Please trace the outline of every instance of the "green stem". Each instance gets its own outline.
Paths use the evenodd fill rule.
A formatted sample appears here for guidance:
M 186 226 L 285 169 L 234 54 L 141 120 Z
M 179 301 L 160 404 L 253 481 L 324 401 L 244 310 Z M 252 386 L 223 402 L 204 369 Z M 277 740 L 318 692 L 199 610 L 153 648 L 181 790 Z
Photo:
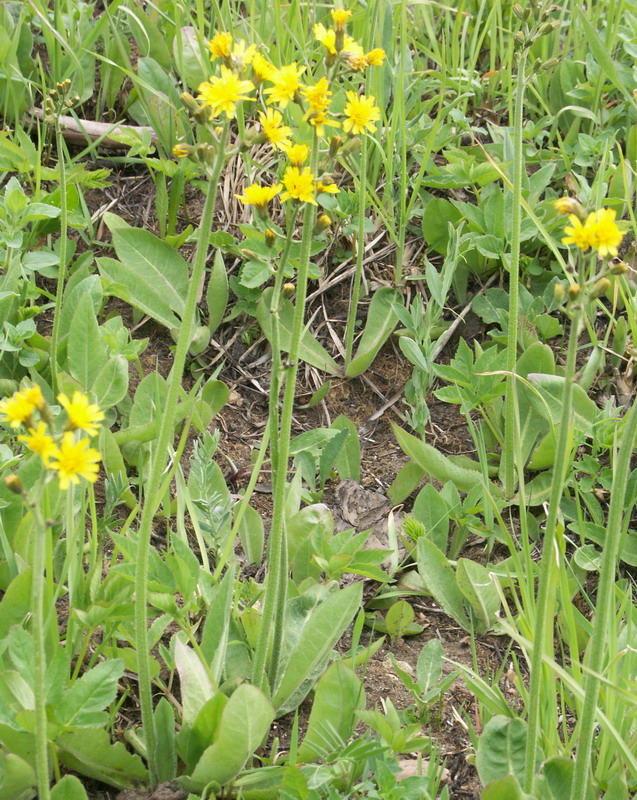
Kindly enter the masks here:
M 36 777 L 38 789 L 38 799 L 49 800 L 50 796 L 46 702 L 46 653 L 44 609 L 45 583 L 44 575 L 47 527 L 40 509 L 40 499 L 36 498 L 33 503 L 29 503 L 34 523 L 35 533 L 31 603 L 32 619 L 32 634 L 34 645 L 34 711 L 35 715 L 34 724 Z
M 613 595 L 617 563 L 623 532 L 622 517 L 631 510 L 625 508 L 625 498 L 630 470 L 632 452 L 637 438 L 637 403 L 634 403 L 625 419 L 621 443 L 614 471 L 608 520 L 603 550 L 592 635 L 589 648 L 588 672 L 585 683 L 585 692 L 576 757 L 575 772 L 570 795 L 571 800 L 578 800 L 586 796 L 588 791 L 589 773 L 593 751 L 593 738 L 602 669 L 609 622 L 613 611 Z
M 504 489 L 506 497 L 511 497 L 515 490 L 515 407 L 513 401 L 513 392 L 517 391 L 515 373 L 517 358 L 517 349 L 520 248 L 521 213 L 523 166 L 523 117 L 525 86 L 526 50 L 519 55 L 515 101 L 514 118 L 512 201 L 512 221 L 511 254 L 509 269 L 509 309 L 506 369 L 510 376 L 507 380 L 507 398 L 505 416 L 505 442 L 503 454 L 504 466 Z
M 356 317 L 360 296 L 364 250 L 365 214 L 367 186 L 367 136 L 363 134 L 361 145 L 361 165 L 358 184 L 359 200 L 358 208 L 359 222 L 357 241 L 357 252 L 356 267 L 347 319 L 345 337 L 345 364 L 346 370 L 351 361 L 352 356 Z
M 399 114 L 401 171 L 399 193 L 399 226 L 394 275 L 394 282 L 397 287 L 402 284 L 403 276 L 403 265 L 406 229 L 408 217 L 406 212 L 409 175 L 407 169 L 407 149 L 405 103 L 405 89 L 407 34 L 406 0 L 401 0 L 400 9 L 400 64 L 397 79 L 397 90 L 396 105 Z M 364 180 L 367 172 L 363 170 L 360 174 Z
M 161 417 L 155 451 L 145 490 L 145 497 L 137 540 L 137 557 L 135 575 L 135 627 L 140 703 L 147 750 L 151 786 L 155 787 L 157 780 L 157 770 L 155 762 L 156 735 L 154 725 L 147 618 L 147 606 L 148 594 L 147 579 L 150 543 L 153 519 L 161 498 L 160 491 L 168 446 L 174 431 L 174 422 L 184 368 L 196 312 L 198 291 L 204 271 L 209 244 L 209 235 L 213 221 L 218 180 L 225 160 L 225 145 L 228 127 L 226 123 L 218 145 L 214 164 L 211 171 L 206 199 L 199 229 L 199 235 L 182 321 L 174 354 L 173 366 L 169 375 L 165 412 Z
M 302 235 L 297 277 L 296 302 L 294 313 L 285 387 L 276 447 L 277 463 L 273 465 L 273 514 L 268 546 L 268 568 L 265 585 L 263 614 L 253 664 L 253 683 L 262 687 L 266 684 L 265 670 L 266 662 L 270 687 L 275 688 L 281 649 L 287 590 L 288 569 L 287 542 L 285 532 L 285 493 L 293 408 L 301 337 L 303 331 L 311 246 L 317 207 L 307 202 L 304 210 Z M 315 136 L 313 141 L 310 170 L 316 175 L 318 159 L 318 149 Z
M 579 304 L 574 310 L 569 339 L 558 437 L 556 452 L 561 455 L 555 461 L 549 501 L 549 507 L 545 529 L 536 606 L 534 638 L 531 662 L 527 745 L 526 749 L 524 791 L 531 792 L 535 769 L 535 758 L 540 732 L 540 708 L 543 701 L 542 688 L 547 685 L 544 677 L 546 668 L 543 662 L 544 648 L 553 641 L 552 633 L 554 602 L 550 597 L 553 567 L 556 557 L 556 536 L 557 518 L 568 464 L 569 430 L 571 419 L 574 378 L 576 367 L 577 344 L 582 322 L 583 310 Z
M 60 190 L 60 223 L 59 256 L 60 261 L 58 275 L 51 341 L 51 350 L 50 354 L 51 364 L 51 383 L 54 397 L 57 395 L 57 363 L 59 339 L 59 329 L 61 317 L 61 306 L 66 276 L 67 247 L 68 231 L 65 158 L 63 144 L 63 139 L 58 121 L 56 123 L 56 141 Z

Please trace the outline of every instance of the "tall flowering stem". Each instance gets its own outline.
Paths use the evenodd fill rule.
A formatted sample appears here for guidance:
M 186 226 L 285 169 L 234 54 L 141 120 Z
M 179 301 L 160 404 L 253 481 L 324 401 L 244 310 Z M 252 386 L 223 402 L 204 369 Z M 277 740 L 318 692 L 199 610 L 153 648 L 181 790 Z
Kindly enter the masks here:
M 273 514 L 268 547 L 268 570 L 265 583 L 264 607 L 257 645 L 253 661 L 253 684 L 263 687 L 268 676 L 270 687 L 274 687 L 277 679 L 283 634 L 285 608 L 287 597 L 288 563 L 287 541 L 285 527 L 285 492 L 289 454 L 292 416 L 298 368 L 300 346 L 304 323 L 311 246 L 316 215 L 316 205 L 306 201 L 303 216 L 301 246 L 297 274 L 296 299 L 290 345 L 284 378 L 285 386 L 277 440 L 272 450 L 275 455 L 273 466 Z M 318 161 L 318 147 L 315 133 L 312 146 L 310 171 L 315 175 Z M 273 370 L 278 368 L 273 363 Z M 272 430 L 273 437 L 277 434 Z
M 614 468 L 609 513 L 603 550 L 592 635 L 587 666 L 588 672 L 585 683 L 585 694 L 582 709 L 574 775 L 571 789 L 570 800 L 579 800 L 587 794 L 593 747 L 593 740 L 602 668 L 609 621 L 613 612 L 613 596 L 618 559 L 623 532 L 622 518 L 625 511 L 625 498 L 633 449 L 637 440 L 637 403 L 634 403 L 625 420 L 620 448 Z
M 54 396 L 57 392 L 57 359 L 59 343 L 59 330 L 61 315 L 61 307 L 66 277 L 67 257 L 68 219 L 66 188 L 66 177 L 64 151 L 64 142 L 58 121 L 56 121 L 56 143 L 58 158 L 58 168 L 60 191 L 60 224 L 59 251 L 59 265 L 51 341 L 50 365 L 51 369 L 51 384 Z
M 161 485 L 168 447 L 174 430 L 174 419 L 180 391 L 182 378 L 196 312 L 198 290 L 203 277 L 209 244 L 209 235 L 212 225 L 219 177 L 225 161 L 226 154 L 225 149 L 228 127 L 227 121 L 223 128 L 209 175 L 208 191 L 199 228 L 199 236 L 182 321 L 174 354 L 173 366 L 169 376 L 165 412 L 160 419 L 155 451 L 145 488 L 145 497 L 137 540 L 137 556 L 135 576 L 135 626 L 140 703 L 146 743 L 149 772 L 151 785 L 155 787 L 157 780 L 157 766 L 155 761 L 156 737 L 153 712 L 147 616 L 148 589 L 147 582 L 150 543 L 153 519 L 161 499 Z
M 505 416 L 505 436 L 503 457 L 504 465 L 504 488 L 506 497 L 511 497 L 515 490 L 515 455 L 516 449 L 514 439 L 516 434 L 515 415 L 515 405 L 513 401 L 513 393 L 517 390 L 515 372 L 517 360 L 520 248 L 522 184 L 524 159 L 523 154 L 523 118 L 526 64 L 527 55 L 525 49 L 519 54 L 515 100 L 514 121 L 512 195 L 512 223 L 511 252 L 509 268 L 509 310 L 506 367 L 509 376 L 507 380 L 507 396 Z
M 358 209 L 358 223 L 357 250 L 356 267 L 348 313 L 345 336 L 345 363 L 346 369 L 352 359 L 353 345 L 356 317 L 360 296 L 364 250 L 365 215 L 367 186 L 367 135 L 363 134 L 361 144 L 361 165 L 358 183 L 359 200 Z

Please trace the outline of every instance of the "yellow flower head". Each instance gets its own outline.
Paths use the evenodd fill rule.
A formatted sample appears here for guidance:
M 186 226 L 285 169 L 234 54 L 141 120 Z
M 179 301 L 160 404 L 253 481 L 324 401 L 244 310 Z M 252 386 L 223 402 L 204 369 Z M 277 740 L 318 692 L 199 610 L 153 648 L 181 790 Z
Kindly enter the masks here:
M 282 184 L 278 184 L 268 187 L 255 183 L 245 188 L 243 195 L 235 195 L 244 205 L 253 205 L 260 209 L 265 209 L 270 201 L 279 193 L 282 188 Z
M 96 450 L 89 447 L 89 441 L 85 439 L 75 440 L 73 432 L 69 431 L 63 435 L 62 443 L 55 454 L 50 466 L 58 472 L 59 482 L 61 490 L 67 490 L 70 483 L 79 484 L 79 477 L 84 478 L 90 482 L 95 482 L 99 468 L 98 464 L 101 459 L 100 453 Z
M 22 392 L 15 392 L 12 397 L 3 399 L 0 403 L 0 413 L 4 419 L 4 421 L 9 423 L 10 427 L 16 429 L 31 419 L 35 406 L 26 398 Z
M 279 111 L 272 109 L 267 109 L 266 113 L 258 111 L 260 120 L 265 136 L 275 149 L 284 150 L 291 145 L 291 128 L 282 124 L 283 119 L 282 115 Z
M 24 399 L 36 409 L 40 411 L 45 407 L 45 401 L 40 386 L 34 383 L 31 387 L 23 388 L 20 393 Z
M 374 123 L 380 119 L 380 109 L 374 105 L 374 96 L 367 97 L 363 95 L 358 96 L 354 91 L 348 91 L 346 94 L 348 101 L 345 107 L 344 111 L 346 118 L 342 126 L 346 132 L 350 132 L 355 135 L 367 132 L 373 132 L 377 129 Z
M 319 180 L 316 184 L 316 194 L 324 193 L 331 194 L 335 194 L 339 193 L 338 186 L 334 183 L 324 183 Z
M 289 160 L 293 166 L 299 167 L 306 161 L 309 154 L 309 147 L 301 144 L 295 144 L 286 148 L 284 151 Z
M 322 77 L 314 86 L 304 86 L 301 90 L 309 105 L 309 111 L 306 116 L 306 119 L 313 112 L 321 112 L 326 111 L 329 106 L 332 93 L 329 89 L 329 84 L 326 78 Z
M 337 55 L 336 44 L 336 31 L 332 29 L 326 29 L 323 24 L 318 23 L 314 25 L 313 30 L 315 38 L 318 42 L 324 45 L 328 52 L 333 55 Z
M 48 430 L 45 423 L 39 422 L 36 429 L 29 428 L 29 435 L 18 436 L 18 440 L 23 442 L 30 450 L 39 454 L 45 466 L 49 466 L 50 459 L 57 454 L 57 447 L 52 437 L 48 434 Z
M 245 41 L 242 40 L 236 44 L 232 50 L 229 59 L 231 68 L 237 73 L 240 74 L 251 64 L 257 52 L 256 45 L 252 44 L 248 46 Z
M 295 199 L 300 201 L 318 205 L 314 197 L 314 176 L 308 167 L 305 168 L 301 171 L 296 167 L 291 166 L 286 169 L 283 179 L 283 183 L 286 190 L 281 196 L 281 200 Z
M 330 11 L 336 31 L 343 31 L 348 20 L 352 13 L 351 11 L 342 9 L 334 9 Z
M 203 82 L 198 89 L 200 98 L 204 107 L 210 107 L 215 116 L 224 111 L 230 120 L 236 116 L 236 106 L 240 101 L 254 99 L 245 94 L 255 88 L 253 82 L 242 80 L 225 66 L 221 66 L 221 77 L 212 76 L 209 82 Z
M 208 42 L 208 46 L 211 53 L 211 61 L 213 61 L 217 58 L 227 59 L 230 55 L 233 42 L 233 38 L 231 34 L 227 32 L 219 32 Z
M 83 430 L 91 437 L 96 435 L 99 430 L 99 423 L 106 417 L 96 404 L 90 404 L 86 395 L 76 390 L 71 401 L 65 393 L 59 394 L 57 399 L 67 412 L 68 418 L 68 427 L 73 430 L 77 429 Z
M 386 57 L 386 52 L 381 48 L 376 48 L 365 54 L 365 59 L 367 66 L 381 66 Z
M 561 197 L 554 201 L 553 205 L 558 213 L 565 215 L 575 214 L 579 217 L 583 217 L 583 210 L 579 202 L 573 198 L 569 197 Z
M 270 80 L 272 75 L 277 71 L 275 66 L 268 61 L 264 56 L 257 52 L 254 55 L 252 59 L 252 66 L 254 79 L 259 83 L 261 83 L 266 80 Z
M 311 112 L 306 116 L 308 123 L 316 128 L 317 134 L 319 136 L 325 136 L 325 126 L 340 127 L 340 122 L 327 118 L 325 111 L 318 111 L 316 112 Z
M 353 39 L 347 35 L 345 35 L 343 48 L 341 55 L 351 70 L 357 71 L 364 70 L 368 64 L 366 56 L 362 47 Z
M 580 220 L 575 214 L 570 214 L 569 219 L 571 225 L 564 228 L 564 232 L 568 235 L 562 239 L 562 244 L 574 244 L 585 253 L 591 246 L 591 242 L 590 238 L 591 230 L 591 226 L 587 224 L 583 226 Z
M 622 241 L 624 234 L 619 228 L 615 222 L 616 212 L 612 209 L 606 208 L 590 213 L 586 221 L 585 227 L 590 227 L 589 240 L 591 245 L 598 253 L 600 257 L 617 257 L 618 253 L 618 248 Z
M 193 146 L 185 143 L 177 143 L 173 148 L 172 153 L 178 158 L 183 158 L 188 157 L 192 154 L 194 150 Z
M 306 67 L 301 67 L 297 68 L 296 61 L 277 70 L 267 79 L 275 85 L 265 90 L 265 94 L 269 95 L 267 103 L 280 105 L 282 108 L 286 108 L 289 101 L 294 99 L 297 92 L 300 86 L 300 78 Z

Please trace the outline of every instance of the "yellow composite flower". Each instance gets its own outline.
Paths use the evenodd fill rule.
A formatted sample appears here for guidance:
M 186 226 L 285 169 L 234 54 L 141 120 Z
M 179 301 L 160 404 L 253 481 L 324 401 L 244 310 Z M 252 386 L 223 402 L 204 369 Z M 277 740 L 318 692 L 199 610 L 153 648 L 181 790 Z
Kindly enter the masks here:
M 256 44 L 247 45 L 245 41 L 241 40 L 234 47 L 231 52 L 229 60 L 232 68 L 234 71 L 240 74 L 249 66 L 250 66 L 257 52 Z
M 309 117 L 312 112 L 325 112 L 329 106 L 332 93 L 329 89 L 329 84 L 326 78 L 322 77 L 317 83 L 312 86 L 304 86 L 301 90 L 309 105 L 309 110 L 305 117 Z
M 49 466 L 50 459 L 57 454 L 57 447 L 52 437 L 49 435 L 47 425 L 43 422 L 39 422 L 37 428 L 29 427 L 29 435 L 18 436 L 18 440 L 23 442 L 30 450 L 39 454 L 45 466 Z
M 254 78 L 260 83 L 266 80 L 270 80 L 271 77 L 278 69 L 261 54 L 257 52 L 254 55 L 252 59 L 252 66 Z
M 233 38 L 231 34 L 227 32 L 219 32 L 207 43 L 211 54 L 211 60 L 213 61 L 217 58 L 227 59 L 230 55 L 233 43 Z
M 172 150 L 173 154 L 178 158 L 184 158 L 190 156 L 194 149 L 191 145 L 184 143 L 177 143 Z
M 336 45 L 336 31 L 332 29 L 326 29 L 322 23 L 316 23 L 313 28 L 315 39 L 325 47 L 330 54 L 335 55 L 337 54 Z
M 22 392 L 15 392 L 11 397 L 0 400 L 0 414 L 5 422 L 9 424 L 11 428 L 17 429 L 23 424 L 29 422 L 36 407 L 25 396 Z
M 291 145 L 291 137 L 292 131 L 290 127 L 282 124 L 283 120 L 282 114 L 278 111 L 270 108 L 265 112 L 259 111 L 259 117 L 265 136 L 275 149 L 284 150 Z
M 324 183 L 320 181 L 317 181 L 316 186 L 316 193 L 318 194 L 322 193 L 333 194 L 339 193 L 339 187 L 334 183 Z
M 90 447 L 87 439 L 76 440 L 74 435 L 70 430 L 63 435 L 62 441 L 49 466 L 58 472 L 60 489 L 68 490 L 70 484 L 79 484 L 79 479 L 84 478 L 90 482 L 95 482 L 99 468 L 99 463 L 102 455 L 96 450 Z
M 347 91 L 346 95 L 348 102 L 346 103 L 344 111 L 346 119 L 343 123 L 343 127 L 346 132 L 350 132 L 354 135 L 368 132 L 373 132 L 377 129 L 374 123 L 380 119 L 380 109 L 374 105 L 374 96 L 357 95 L 355 91 Z
M 37 384 L 33 384 L 32 386 L 23 388 L 20 392 L 21 396 L 36 409 L 40 411 L 45 407 L 45 401 L 40 386 Z
M 282 193 L 281 198 L 282 201 L 293 199 L 317 205 L 314 195 L 314 176 L 309 168 L 305 167 L 301 172 L 298 167 L 288 166 L 284 174 L 283 183 L 286 191 Z
M 347 22 L 352 13 L 351 11 L 342 9 L 332 9 L 331 14 L 334 25 L 336 31 L 343 31 L 345 28 Z
M 328 119 L 326 113 L 322 111 L 318 112 L 313 112 L 307 117 L 307 121 L 316 128 L 317 134 L 319 136 L 325 136 L 325 126 L 336 127 L 340 127 L 340 122 L 332 119 Z
M 307 160 L 309 153 L 309 147 L 302 144 L 295 144 L 287 147 L 284 151 L 287 157 L 293 166 L 299 167 Z
M 590 238 L 591 232 L 591 227 L 588 223 L 583 225 L 579 218 L 574 214 L 569 214 L 569 221 L 572 225 L 564 227 L 564 233 L 568 235 L 561 239 L 563 244 L 574 244 L 585 253 L 591 246 L 591 242 Z
M 354 39 L 345 34 L 343 48 L 341 55 L 349 67 L 353 70 L 357 71 L 364 70 L 368 64 L 365 53 L 361 45 L 357 43 Z
M 386 57 L 386 52 L 381 48 L 375 48 L 365 54 L 365 59 L 367 66 L 381 66 Z
M 622 241 L 624 234 L 619 228 L 615 222 L 616 214 L 616 210 L 605 208 L 600 210 L 593 212 L 587 217 L 586 226 L 590 226 L 589 238 L 591 246 L 597 251 L 600 257 L 617 257 L 618 253 L 618 248 Z
M 576 214 L 579 216 L 583 216 L 582 214 L 578 213 L 582 208 L 578 201 L 570 197 L 566 196 L 557 199 L 553 202 L 554 207 L 559 214 L 565 215 Z
M 224 111 L 230 120 L 236 116 L 236 107 L 239 102 L 254 99 L 246 94 L 255 88 L 251 81 L 242 80 L 227 67 L 221 65 L 221 77 L 212 76 L 209 81 L 201 83 L 198 89 L 200 98 L 204 107 L 209 106 L 215 116 Z
M 274 85 L 265 90 L 265 94 L 269 95 L 267 102 L 271 104 L 277 104 L 284 108 L 286 108 L 289 101 L 294 99 L 300 87 L 300 78 L 306 67 L 297 67 L 295 62 L 275 70 L 268 79 Z
M 95 436 L 99 431 L 100 424 L 105 418 L 104 413 L 100 410 L 98 405 L 89 403 L 88 397 L 79 391 L 75 391 L 71 401 L 65 393 L 59 394 L 57 399 L 67 412 L 68 418 L 68 426 L 73 430 L 83 430 L 91 437 Z
M 253 205 L 260 209 L 265 209 L 270 201 L 282 190 L 282 185 L 278 184 L 267 187 L 255 183 L 246 187 L 243 195 L 235 195 L 244 205 Z

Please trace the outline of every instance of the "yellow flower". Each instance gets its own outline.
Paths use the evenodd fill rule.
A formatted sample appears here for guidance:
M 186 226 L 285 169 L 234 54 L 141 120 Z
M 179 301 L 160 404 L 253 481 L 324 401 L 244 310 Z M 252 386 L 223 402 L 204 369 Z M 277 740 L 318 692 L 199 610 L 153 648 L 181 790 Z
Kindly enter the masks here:
M 183 158 L 188 157 L 192 154 L 194 150 L 193 146 L 185 143 L 177 143 L 173 148 L 172 153 L 178 158 Z
M 86 438 L 76 441 L 73 432 L 69 431 L 63 435 L 62 443 L 55 454 L 50 466 L 58 472 L 61 490 L 67 490 L 70 483 L 79 484 L 79 478 L 83 477 L 90 482 L 95 482 L 99 468 L 98 464 L 101 459 L 100 453 L 96 450 L 89 447 L 89 442 Z
M 353 39 L 345 34 L 343 48 L 341 55 L 351 69 L 357 71 L 364 70 L 368 64 L 363 48 Z
M 47 427 L 45 423 L 39 422 L 35 430 L 32 426 L 28 429 L 30 435 L 23 435 L 18 437 L 18 440 L 23 442 L 30 450 L 39 454 L 45 466 L 49 466 L 50 459 L 55 456 L 57 452 L 57 447 L 53 439 L 47 432 Z
M 582 208 L 578 201 L 570 197 L 562 197 L 555 200 L 553 204 L 558 213 L 565 215 L 576 214 L 579 216 L 584 216 L 579 212 Z
M 249 46 L 242 40 L 234 46 L 229 59 L 231 68 L 240 75 L 250 63 L 251 64 L 257 52 L 256 45 L 252 44 Z
M 329 89 L 329 85 L 327 79 L 323 76 L 315 85 L 302 87 L 302 92 L 308 102 L 310 109 L 303 119 L 307 119 L 312 112 L 324 112 L 329 106 L 332 93 Z
M 325 136 L 325 126 L 340 127 L 340 122 L 334 120 L 328 119 L 325 112 L 321 111 L 319 112 L 311 112 L 307 119 L 308 123 L 316 128 L 317 134 L 319 136 Z
M 45 407 L 45 401 L 40 386 L 34 383 L 31 387 L 23 388 L 20 392 L 21 396 L 36 409 L 40 411 Z
M 263 56 L 257 52 L 252 59 L 252 67 L 255 80 L 260 83 L 266 80 L 270 80 L 272 75 L 276 72 L 276 67 L 272 64 Z
M 57 399 L 67 412 L 68 418 L 68 426 L 73 430 L 77 429 L 86 431 L 89 436 L 95 436 L 99 430 L 99 423 L 105 418 L 104 414 L 96 404 L 90 404 L 86 395 L 76 390 L 71 401 L 65 393 L 59 394 Z
M 342 9 L 331 9 L 331 14 L 334 24 L 336 31 L 340 31 L 344 30 L 347 22 L 352 13 L 351 11 Z
M 591 232 L 591 228 L 588 224 L 582 225 L 581 220 L 574 214 L 570 214 L 569 219 L 571 225 L 564 228 L 564 232 L 568 235 L 562 239 L 562 244 L 574 244 L 585 253 L 591 246 L 590 236 Z
M 334 183 L 324 183 L 320 181 L 317 181 L 316 186 L 316 193 L 318 194 L 322 193 L 333 194 L 339 193 L 338 186 Z
M 318 23 L 314 25 L 313 30 L 315 38 L 318 42 L 324 45 L 329 53 L 333 55 L 337 55 L 336 44 L 336 31 L 332 29 L 326 29 L 323 24 Z
M 227 67 L 221 65 L 221 77 L 212 76 L 209 82 L 204 82 L 197 88 L 204 107 L 209 106 L 215 116 L 224 111 L 229 119 L 235 118 L 236 106 L 240 101 L 254 99 L 245 94 L 255 88 L 253 82 L 241 80 Z
M 284 108 L 286 108 L 289 101 L 294 99 L 297 92 L 300 86 L 300 77 L 305 70 L 305 66 L 297 68 L 296 62 L 279 68 L 267 79 L 275 85 L 265 90 L 265 94 L 270 95 L 267 102 L 273 104 L 277 104 Z
M 385 51 L 381 48 L 376 48 L 365 54 L 365 59 L 367 66 L 381 66 L 386 57 Z
M 265 209 L 270 201 L 279 193 L 282 188 L 282 184 L 277 184 L 269 187 L 263 186 L 255 183 L 245 188 L 243 195 L 235 195 L 241 202 L 247 205 L 253 205 L 260 209 Z
M 227 32 L 219 32 L 207 43 L 211 53 L 211 62 L 217 58 L 227 59 L 230 55 L 233 42 L 233 38 L 231 34 Z
M 0 413 L 3 417 L 5 421 L 9 423 L 10 427 L 15 429 L 19 428 L 21 424 L 26 423 L 31 419 L 35 406 L 26 398 L 22 392 L 15 392 L 12 397 L 3 399 L 0 403 Z
M 306 160 L 309 154 L 309 147 L 301 144 L 295 144 L 286 148 L 284 151 L 292 165 L 298 167 L 302 165 Z
M 345 107 L 344 111 L 346 118 L 342 126 L 346 132 L 350 132 L 355 135 L 369 131 L 373 132 L 377 129 L 374 123 L 380 119 L 380 109 L 374 105 L 374 96 L 367 97 L 363 95 L 358 96 L 354 91 L 348 91 L 346 94 L 348 101 Z
M 318 205 L 314 197 L 314 176 L 308 167 L 304 168 L 301 172 L 297 167 L 289 166 L 284 173 L 283 182 L 286 190 L 281 196 L 281 200 L 295 199 L 300 201 Z
M 291 128 L 282 124 L 283 119 L 282 115 L 279 111 L 272 109 L 267 109 L 266 113 L 258 111 L 261 124 L 265 135 L 275 149 L 284 150 L 291 145 Z
M 586 226 L 590 226 L 590 231 L 589 238 L 591 246 L 598 252 L 599 256 L 604 257 L 608 256 L 617 257 L 618 253 L 618 248 L 622 241 L 624 234 L 619 228 L 615 222 L 616 212 L 612 209 L 605 208 L 589 214 L 586 222 Z

